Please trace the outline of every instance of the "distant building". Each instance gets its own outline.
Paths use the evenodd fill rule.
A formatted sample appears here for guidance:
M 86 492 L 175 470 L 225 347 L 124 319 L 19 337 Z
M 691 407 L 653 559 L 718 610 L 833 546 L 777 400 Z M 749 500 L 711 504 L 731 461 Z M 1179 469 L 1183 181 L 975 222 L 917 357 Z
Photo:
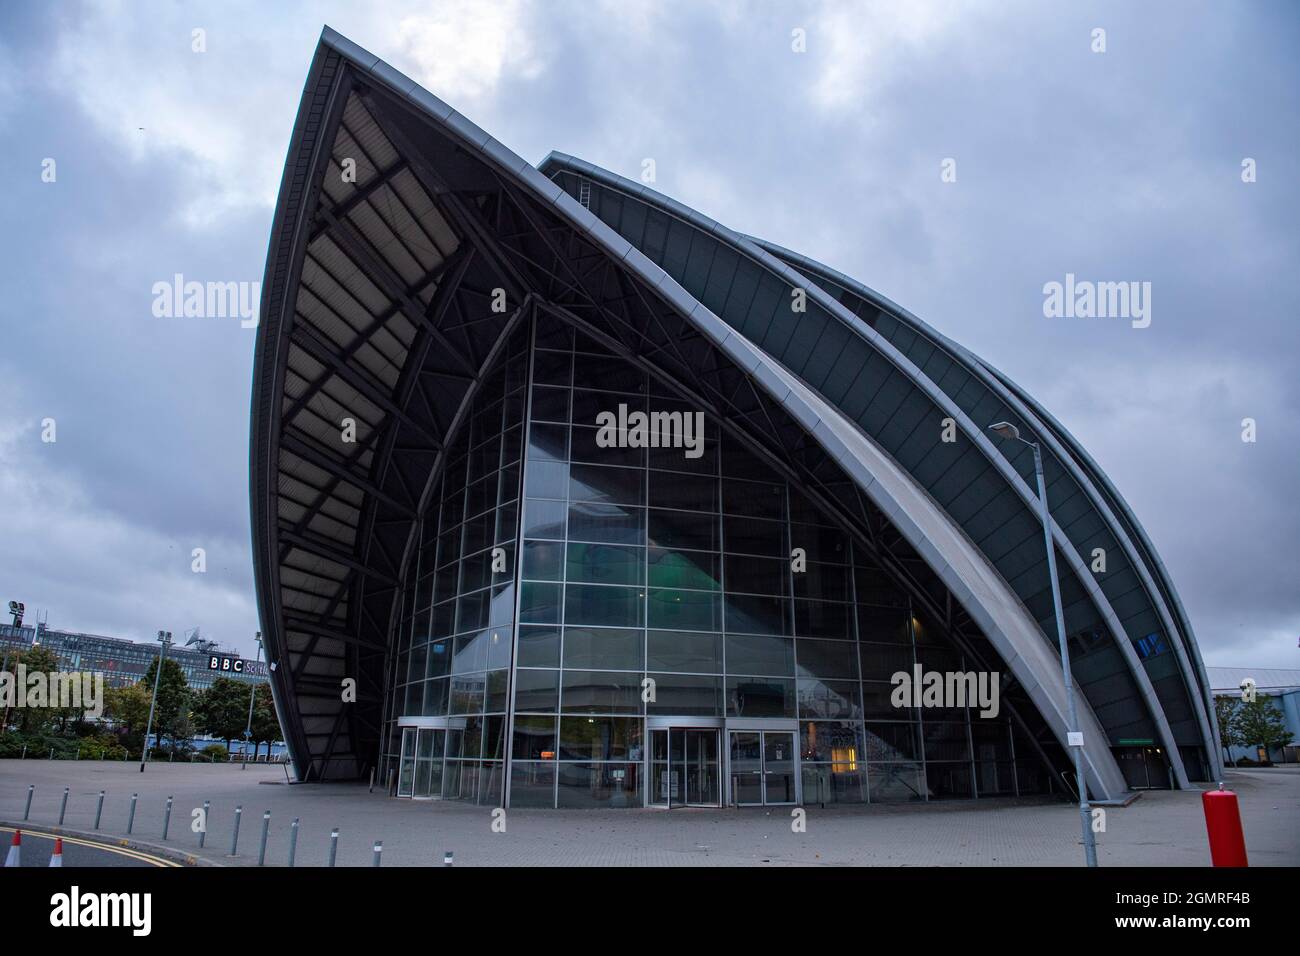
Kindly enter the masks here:
M 1242 683 L 1248 679 L 1253 680 L 1258 694 L 1272 698 L 1273 706 L 1283 714 L 1286 728 L 1295 736 L 1293 744 L 1283 748 L 1273 748 L 1268 755 L 1270 761 L 1292 763 L 1300 761 L 1300 700 L 1300 669 L 1253 668 L 1245 667 L 1207 667 L 1214 697 L 1227 696 L 1241 698 Z M 1258 747 L 1252 745 L 1247 747 L 1236 746 L 1229 748 L 1228 758 L 1233 761 L 1244 759 L 1259 761 L 1263 758 Z
M 106 686 L 119 687 L 134 684 L 144 677 L 161 646 L 157 641 L 140 642 L 98 635 L 58 630 L 44 627 L 0 625 L 0 650 L 18 647 L 26 649 L 38 644 L 56 652 L 64 669 L 103 673 Z M 198 690 L 209 688 L 217 677 L 224 676 L 250 683 L 266 683 L 268 676 L 266 662 L 241 659 L 235 651 L 213 651 L 209 653 L 172 644 L 166 656 L 180 665 L 191 688 Z

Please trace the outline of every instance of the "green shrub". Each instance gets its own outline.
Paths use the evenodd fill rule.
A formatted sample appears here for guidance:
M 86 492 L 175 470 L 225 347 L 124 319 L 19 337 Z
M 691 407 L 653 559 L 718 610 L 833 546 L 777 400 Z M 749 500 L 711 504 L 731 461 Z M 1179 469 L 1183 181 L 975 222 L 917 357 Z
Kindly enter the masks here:
M 208 757 L 214 762 L 223 762 L 227 761 L 229 757 L 229 753 L 226 747 L 221 744 L 214 743 L 206 746 L 199 753 Z

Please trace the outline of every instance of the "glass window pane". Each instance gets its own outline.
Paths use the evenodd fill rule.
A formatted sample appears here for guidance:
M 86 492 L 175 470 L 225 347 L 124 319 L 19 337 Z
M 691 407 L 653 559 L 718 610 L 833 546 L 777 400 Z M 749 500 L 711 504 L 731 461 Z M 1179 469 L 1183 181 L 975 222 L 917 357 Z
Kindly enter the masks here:
M 523 531 L 526 538 L 564 539 L 565 535 L 567 504 L 563 501 L 531 499 L 526 499 Z
M 603 544 L 572 543 L 568 545 L 567 580 L 571 582 L 608 584 L 641 585 L 644 579 L 644 550 L 638 547 Z
M 896 673 L 902 673 L 911 678 L 913 671 L 913 652 L 911 646 L 892 644 L 859 643 L 858 647 L 861 661 L 861 676 L 863 680 L 891 681 Z
M 533 716 L 517 716 L 514 723 L 513 753 L 516 758 L 554 760 L 556 745 L 556 718 L 552 716 L 541 717 Z
M 650 509 L 648 519 L 648 541 L 651 546 L 676 549 L 718 551 L 718 518 L 713 515 Z
M 559 627 L 544 627 L 526 626 L 519 628 L 518 649 L 518 667 L 559 667 Z
M 916 709 L 909 704 L 904 694 L 904 688 L 889 682 L 865 681 L 862 683 L 864 714 L 867 719 L 892 720 L 916 720 Z M 895 705 L 895 700 L 899 701 L 900 706 Z
M 597 426 L 597 417 L 601 412 L 610 411 L 616 414 L 620 403 L 626 404 L 629 412 L 647 410 L 646 398 L 641 396 L 590 391 L 579 388 L 573 391 L 573 410 L 572 421 L 576 424 L 591 426 Z
M 781 482 L 750 482 L 724 478 L 722 482 L 722 510 L 728 514 L 753 516 L 784 520 L 785 516 L 785 484 Z
M 726 629 L 730 631 L 766 634 L 786 634 L 790 633 L 789 602 L 785 598 L 730 594 L 726 595 L 725 615 Z
M 511 768 L 511 806 L 517 808 L 554 808 L 555 764 L 543 762 L 528 762 L 514 761 Z
M 549 584 L 526 582 L 521 586 L 520 609 L 520 623 L 559 623 L 560 618 L 561 586 L 557 584 Z
M 648 651 L 647 670 L 656 670 L 708 674 L 718 674 L 722 672 L 722 641 L 720 635 L 669 631 L 650 630 L 648 634 Z
M 926 792 L 922 780 L 921 768 L 919 764 L 911 763 L 883 763 L 868 765 L 867 777 L 869 801 L 873 803 L 892 803 L 925 800 Z
M 559 784 L 558 805 L 563 808 L 622 808 L 642 806 L 642 766 L 637 763 L 566 763 L 558 766 Z
M 515 710 L 521 712 L 554 712 L 558 710 L 559 671 L 520 669 L 516 671 Z
M 859 770 L 859 762 L 864 759 L 861 728 L 856 722 L 846 722 L 802 720 L 800 724 L 800 750 L 802 759 L 817 762 L 833 761 L 844 764 L 846 770 Z
M 565 668 L 579 669 L 642 670 L 644 633 L 639 630 L 631 630 L 608 628 L 583 628 L 569 627 L 564 630 L 563 658 Z
M 567 488 L 568 465 L 562 461 L 546 460 L 530 460 L 525 470 L 525 490 L 527 495 L 541 498 L 564 499 Z
M 568 352 L 538 350 L 534 352 L 533 363 L 533 378 L 535 382 L 566 386 L 570 385 L 572 357 Z
M 852 719 L 861 717 L 861 709 L 859 701 L 859 685 L 857 681 L 799 680 L 798 685 L 798 705 L 800 718 L 839 719 Z
M 866 737 L 865 756 L 870 762 L 885 761 L 915 760 L 920 758 L 919 733 L 918 725 L 914 723 L 869 723 L 865 725 Z
M 562 712 L 575 713 L 636 714 L 641 713 L 641 678 L 639 674 L 603 671 L 564 671 L 562 689 Z
M 452 640 L 445 639 L 431 643 L 428 647 L 427 666 L 426 676 L 430 678 L 442 677 L 447 675 L 451 672 L 452 652 Z
M 618 504 L 643 505 L 644 489 L 643 484 L 645 472 L 634 469 L 611 467 L 589 464 L 573 464 L 570 469 L 569 497 L 571 501 L 589 501 Z
M 486 680 L 483 673 L 457 676 L 451 678 L 451 697 L 449 714 L 477 714 L 483 711 L 484 696 Z
M 668 587 L 713 590 L 719 590 L 719 556 L 715 553 L 652 548 L 648 550 L 649 573 L 649 584 L 653 587 Z
M 809 562 L 805 571 L 793 574 L 794 592 L 796 597 L 835 601 L 850 601 L 852 596 L 849 585 L 849 567 L 818 562 Z
M 651 507 L 711 512 L 718 511 L 718 480 L 714 477 L 655 471 L 649 471 L 649 503 Z
M 795 716 L 795 681 L 788 679 L 749 677 L 729 677 L 727 681 L 728 715 L 736 717 L 782 717 L 789 718 Z
M 524 557 L 522 574 L 525 579 L 559 581 L 563 576 L 563 567 L 562 558 L 565 546 L 560 542 L 544 541 L 525 541 L 524 546 Z
M 567 423 L 569 419 L 569 392 L 567 388 L 559 388 L 540 386 L 535 386 L 532 392 L 532 416 L 535 421 L 554 422 L 562 422 Z
M 742 553 L 786 558 L 788 554 L 785 545 L 785 527 L 782 522 L 727 515 L 723 519 L 723 531 L 725 550 L 730 553 Z
M 667 589 L 650 589 L 647 602 L 649 626 L 658 628 L 682 630 L 712 631 L 719 630 L 721 626 L 720 604 L 719 595 L 710 592 Z
M 530 473 L 535 462 L 563 462 L 567 460 L 568 438 L 569 429 L 567 425 L 538 423 L 534 421 L 529 430 L 527 455 L 528 459 L 527 467 Z
M 569 539 L 577 541 L 616 543 L 640 545 L 645 541 L 645 512 L 642 508 L 624 505 L 613 505 L 594 503 L 575 503 L 569 507 Z
M 809 678 L 834 679 L 849 679 L 854 680 L 858 679 L 856 646 L 851 642 L 810 640 L 802 639 L 797 641 L 796 650 L 799 677 Z
M 559 760 L 641 760 L 641 718 L 602 717 L 562 717 L 560 721 Z
M 736 592 L 769 595 L 786 595 L 789 589 L 790 564 L 787 560 L 779 558 L 767 558 L 727 554 L 724 559 L 727 590 Z M 797 573 L 793 577 L 797 579 L 801 576 Z
M 796 599 L 794 603 L 795 633 L 802 636 L 843 639 L 851 639 L 850 605 L 837 603 Z
M 723 716 L 723 689 L 721 677 L 684 674 L 652 673 L 647 676 L 654 680 L 654 699 L 646 704 L 647 714 L 719 717 Z
M 795 673 L 793 639 L 776 636 L 730 635 L 726 636 L 726 672 L 733 674 L 747 674 L 789 676 Z
M 621 627 L 644 627 L 644 590 L 635 588 L 577 584 L 565 586 L 565 623 L 580 625 L 588 624 Z
M 640 468 L 645 467 L 645 449 L 635 448 L 629 445 L 627 432 L 617 431 L 611 433 L 592 427 L 584 427 L 576 424 L 572 426 L 571 445 L 572 461 Z

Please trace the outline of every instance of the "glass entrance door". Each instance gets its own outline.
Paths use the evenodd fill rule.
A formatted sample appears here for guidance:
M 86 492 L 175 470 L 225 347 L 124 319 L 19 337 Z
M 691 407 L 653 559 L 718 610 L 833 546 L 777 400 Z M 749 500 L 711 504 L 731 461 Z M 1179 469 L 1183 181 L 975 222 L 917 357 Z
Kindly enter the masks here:
M 417 732 L 415 728 L 403 728 L 401 753 L 397 789 L 397 796 L 412 796 L 414 776 L 416 736 Z
M 730 736 L 730 766 L 733 802 L 739 806 L 751 806 L 795 803 L 797 798 L 794 744 L 794 733 L 789 731 L 756 731 L 731 731 Z
M 719 731 L 714 728 L 652 728 L 650 744 L 649 805 L 662 807 L 703 806 L 717 807 L 721 805 L 721 775 Z

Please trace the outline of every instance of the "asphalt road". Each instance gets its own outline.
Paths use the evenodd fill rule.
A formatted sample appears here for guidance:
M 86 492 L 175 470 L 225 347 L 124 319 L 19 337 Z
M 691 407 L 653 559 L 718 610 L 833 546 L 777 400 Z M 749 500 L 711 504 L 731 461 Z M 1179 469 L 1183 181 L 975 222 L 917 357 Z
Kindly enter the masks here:
M 173 862 L 133 849 L 89 841 L 85 839 L 63 836 L 63 864 L 64 868 L 77 867 L 141 867 L 176 866 Z M 21 839 L 21 867 L 48 867 L 56 836 L 23 829 Z M 14 829 L 0 826 L 0 838 L 3 842 L 1 860 L 6 857 L 13 838 Z

